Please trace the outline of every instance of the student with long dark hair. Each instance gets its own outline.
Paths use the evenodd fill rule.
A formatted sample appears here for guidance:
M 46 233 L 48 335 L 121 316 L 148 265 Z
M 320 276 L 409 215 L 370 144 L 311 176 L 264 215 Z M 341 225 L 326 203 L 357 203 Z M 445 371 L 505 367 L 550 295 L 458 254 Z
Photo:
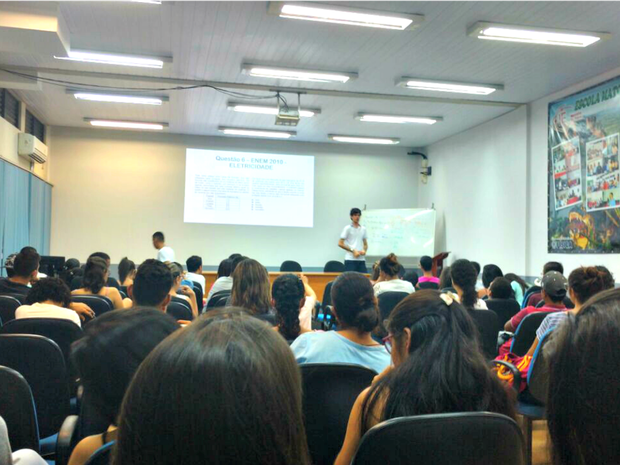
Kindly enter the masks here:
M 221 465 L 233 463 L 243 465 L 306 465 L 310 463 L 302 415 L 300 371 L 286 342 L 270 327 L 240 309 L 229 309 L 211 312 L 171 336 L 158 346 L 141 365 L 130 386 L 123 403 L 116 447 L 112 463 L 116 465 L 133 465 L 140 464 L 163 465 L 174 463 L 192 465 L 206 464 Z
M 278 277 L 274 282 L 272 288 L 272 300 L 276 313 L 276 320 L 277 326 L 273 327 L 288 341 L 292 341 L 302 334 L 299 317 L 300 310 L 305 303 L 305 292 L 303 284 L 300 278 L 292 274 L 285 274 Z
M 118 266 L 119 280 L 121 285 L 127 287 L 133 285 L 133 281 L 137 272 L 135 263 L 124 256 L 121 260 Z
M 587 302 L 575 317 L 567 318 L 558 329 L 554 337 L 545 348 L 549 363 L 549 385 L 547 401 L 547 418 L 552 447 L 553 464 L 559 465 L 620 464 L 620 404 L 617 399 L 620 388 L 620 360 L 615 349 L 620 339 L 620 288 L 602 292 Z
M 130 299 L 123 300 L 117 288 L 106 286 L 109 276 L 109 272 L 107 264 L 105 260 L 99 257 L 90 257 L 86 263 L 82 284 L 82 288 L 71 291 L 75 295 L 98 295 L 108 297 L 112 302 L 115 309 L 131 307 L 132 303 Z
M 116 439 L 118 417 L 123 397 L 132 378 L 141 363 L 154 348 L 169 335 L 176 331 L 179 327 L 172 317 L 158 310 L 137 307 L 107 313 L 97 318 L 86 326 L 84 336 L 72 346 L 72 360 L 80 375 L 81 382 L 94 407 L 101 416 L 107 420 L 110 426 L 105 433 L 88 437 L 79 442 L 70 457 L 69 465 L 83 465 L 97 449 L 106 443 Z
M 416 292 L 410 282 L 400 279 L 399 273 L 403 266 L 399 263 L 396 255 L 392 253 L 380 260 L 379 265 L 380 273 L 378 281 L 374 285 L 373 287 L 375 295 L 378 296 L 384 292 L 405 292 L 409 293 Z
M 483 267 L 482 272 L 482 278 L 483 289 L 478 290 L 478 296 L 481 298 L 488 296 L 490 286 L 494 279 L 498 277 L 504 277 L 503 273 L 499 266 L 492 264 L 488 264 Z
M 525 293 L 529 286 L 522 278 L 517 275 L 513 273 L 508 273 L 503 276 L 509 281 L 514 293 L 514 297 L 521 306 L 523 299 Z
M 207 306 L 212 296 L 216 293 L 222 291 L 230 291 L 232 287 L 233 280 L 231 276 L 234 270 L 233 263 L 234 263 L 236 268 L 235 259 L 229 258 L 221 261 L 218 268 L 217 273 L 217 278 L 208 293 L 206 300 L 206 304 Z
M 466 310 L 449 294 L 443 294 L 430 290 L 423 290 L 410 295 L 398 304 L 391 313 L 387 326 L 389 333 L 386 344 L 391 349 L 392 365 L 374 380 L 372 386 L 361 393 L 352 410 L 343 447 L 335 463 L 339 465 L 349 464 L 364 433 L 373 426 L 388 419 L 405 416 L 443 413 L 489 411 L 515 417 L 513 395 L 490 370 L 479 347 L 476 329 Z
M 452 284 L 457 292 L 459 300 L 464 307 L 468 309 L 487 309 L 486 303 L 482 300 L 478 298 L 478 294 L 475 289 L 475 285 L 477 280 L 477 275 L 474 268 L 468 260 L 463 259 L 459 259 L 452 264 L 450 270 L 451 274 Z
M 444 266 L 440 274 L 439 289 L 444 292 L 456 292 L 453 287 L 451 275 L 451 266 Z
M 300 363 L 348 363 L 361 365 L 380 372 L 391 362 L 385 347 L 373 340 L 371 332 L 379 323 L 379 313 L 376 298 L 369 280 L 362 274 L 355 272 L 344 272 L 334 282 L 331 292 L 333 311 L 336 319 L 338 330 L 334 331 L 306 333 L 298 337 L 291 346 L 296 359 Z
M 247 259 L 240 262 L 236 267 L 233 273 L 233 283 L 231 297 L 231 306 L 245 308 L 254 316 L 275 325 L 275 317 L 272 310 L 271 305 L 270 285 L 269 278 L 266 268 L 256 260 L 251 259 Z

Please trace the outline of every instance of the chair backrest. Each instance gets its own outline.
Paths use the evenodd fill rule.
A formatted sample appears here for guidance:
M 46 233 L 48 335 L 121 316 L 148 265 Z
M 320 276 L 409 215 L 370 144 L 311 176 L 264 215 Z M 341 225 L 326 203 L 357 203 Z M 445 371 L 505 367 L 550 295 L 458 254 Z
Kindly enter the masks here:
M 448 464 L 471 465 L 524 465 L 524 442 L 521 430 L 515 421 L 504 415 L 486 412 L 468 412 L 466 413 L 451 413 L 402 417 L 383 422 L 372 428 L 363 436 L 351 465 L 401 464 L 440 465 Z
M 30 386 L 35 403 L 40 437 L 44 438 L 57 433 L 65 418 L 69 414 L 70 400 L 68 376 L 63 355 L 57 344 L 53 341 L 45 337 L 37 335 L 11 334 L 0 334 L 0 365 L 9 367 L 19 372 L 26 380 Z
M 176 303 L 184 306 L 191 311 L 191 304 L 186 300 L 178 296 L 172 296 L 171 299 L 170 303 Z
M 345 268 L 343 263 L 339 261 L 332 260 L 327 262 L 324 267 L 324 272 L 336 273 L 340 273 L 344 272 Z
M 0 408 L 0 416 L 6 421 L 11 446 L 13 450 L 28 449 L 39 451 L 39 436 L 35 406 L 31 390 L 26 380 L 21 374 L 14 370 L 4 366 L 0 366 Z
M 301 272 L 303 271 L 301 266 L 298 262 L 290 260 L 286 260 L 281 264 L 280 268 L 280 272 Z
M 56 318 L 24 318 L 10 321 L 0 329 L 0 334 L 34 334 L 46 337 L 50 339 L 56 343 L 62 351 L 65 361 L 67 367 L 69 367 L 69 358 L 72 343 L 83 336 L 82 329 L 69 320 Z
M 372 370 L 361 366 L 344 364 L 301 364 L 301 368 L 303 388 L 303 402 L 304 420 L 310 453 L 312 458 L 312 463 L 316 465 L 333 463 L 343 443 L 350 413 L 354 403 L 360 392 L 370 385 L 376 373 Z
M 114 309 L 114 305 L 108 297 L 96 295 L 72 295 L 72 301 L 86 304 L 95 312 L 95 316 L 100 316 L 105 313 Z
M 379 324 L 374 332 L 379 337 L 384 337 L 387 335 L 387 331 L 384 325 L 384 320 L 387 319 L 397 304 L 405 298 L 409 296 L 409 293 L 405 292 L 383 292 L 378 297 L 378 305 L 380 313 L 380 319 Z
M 127 293 L 119 289 L 119 293 L 122 299 L 124 299 L 128 297 Z
M 331 291 L 334 281 L 332 281 L 327 283 L 324 290 L 322 304 L 322 308 L 325 308 L 332 305 L 331 300 Z
M 199 313 L 202 313 L 204 302 L 203 303 L 204 296 L 202 287 L 200 283 L 193 281 L 192 281 L 194 285 L 194 291 L 196 298 L 198 310 Z
M 502 328 L 505 324 L 505 323 L 520 311 L 520 306 L 518 302 L 514 299 L 510 298 L 506 299 L 492 299 L 492 298 L 485 301 L 488 308 L 494 312 L 495 312 L 498 318 L 498 323 Z
M 207 305 L 207 309 L 210 309 L 218 307 L 224 307 L 227 299 L 230 297 L 232 290 L 223 290 L 213 294 Z
M 120 291 L 124 292 L 127 297 L 128 295 L 129 297 L 128 286 L 119 286 L 119 291 Z
M 498 318 L 495 312 L 488 310 L 474 309 L 472 310 L 468 310 L 474 321 L 478 329 L 480 337 L 479 341 L 484 354 L 487 359 L 494 359 L 497 355 L 497 346 L 498 334 L 501 328 L 500 327 Z
M 563 299 L 563 304 L 564 304 L 566 308 L 570 309 L 574 308 L 574 304 L 571 299 L 567 296 Z M 544 305 L 545 307 L 545 302 L 543 299 L 536 304 L 536 308 L 542 308 Z
M 114 447 L 115 441 L 112 441 L 102 446 L 93 453 L 93 454 L 88 460 L 85 465 L 109 465 L 111 461 L 111 455 L 113 447 Z
M 517 355 L 522 356 L 526 354 L 530 348 L 536 337 L 536 332 L 542 322 L 546 316 L 554 312 L 536 312 L 528 315 L 521 321 L 514 335 L 510 350 L 513 353 Z
M 533 355 L 527 377 L 528 389 L 531 396 L 538 402 L 544 405 L 547 401 L 548 379 L 549 375 L 548 366 L 548 361 L 545 356 L 544 347 L 550 339 L 550 335 L 554 330 L 556 328 L 550 328 L 543 336 L 539 343 Z
M 542 288 L 539 286 L 535 285 L 531 286 L 525 291 L 523 300 L 521 304 L 522 309 L 526 307 L 530 296 L 532 295 L 540 292 Z
M 169 315 L 173 316 L 176 320 L 185 320 L 189 321 L 193 320 L 193 315 L 191 309 L 186 305 L 186 302 L 182 303 L 177 301 L 171 301 L 168 305 L 166 311 Z
M 16 297 L 7 295 L 0 295 L 0 318 L 3 324 L 5 324 L 9 321 L 15 319 L 15 313 L 18 307 L 22 305 Z
M 436 290 L 440 289 L 438 283 L 428 281 L 426 282 L 418 282 L 416 286 L 417 289 L 422 290 L 427 289 Z

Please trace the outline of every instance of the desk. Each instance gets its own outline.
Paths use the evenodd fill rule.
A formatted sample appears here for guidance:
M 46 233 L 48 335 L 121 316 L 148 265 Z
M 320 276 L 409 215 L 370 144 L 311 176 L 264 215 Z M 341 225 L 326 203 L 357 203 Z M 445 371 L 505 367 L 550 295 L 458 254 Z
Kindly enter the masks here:
M 341 273 L 308 272 L 309 273 L 302 273 L 308 278 L 310 286 L 316 291 L 318 301 L 322 302 L 324 291 L 327 284 L 328 283 L 336 279 Z M 213 271 L 208 271 L 202 273 L 206 281 L 206 288 L 204 292 L 206 296 L 217 278 L 217 272 Z M 277 272 L 269 272 L 270 284 L 279 276 L 287 273 Z

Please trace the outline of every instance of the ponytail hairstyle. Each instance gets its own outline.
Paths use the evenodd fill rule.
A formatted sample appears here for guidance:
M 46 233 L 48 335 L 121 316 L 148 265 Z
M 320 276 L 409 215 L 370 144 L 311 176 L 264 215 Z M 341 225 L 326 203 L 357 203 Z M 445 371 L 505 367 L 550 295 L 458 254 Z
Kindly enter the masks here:
M 272 289 L 272 297 L 274 302 L 276 313 L 276 322 L 279 328 L 280 334 L 287 340 L 295 340 L 299 335 L 301 330 L 299 321 L 300 305 L 305 296 L 305 290 L 304 285 L 301 279 L 295 275 L 288 273 L 280 276 L 273 282 Z
M 377 303 L 371 283 L 364 275 L 356 272 L 344 272 L 334 282 L 331 292 L 332 301 L 338 322 L 342 329 L 354 328 L 361 332 L 370 332 L 379 324 L 379 313 Z
M 462 290 L 463 294 L 461 298 L 461 302 L 464 307 L 472 310 L 478 299 L 478 296 L 475 287 L 477 276 L 474 268 L 468 260 L 464 259 L 459 259 L 452 264 L 451 269 L 451 276 L 453 284 L 457 286 Z
M 511 391 L 507 390 L 489 368 L 480 348 L 474 322 L 462 305 L 447 294 L 428 289 L 415 292 L 404 299 L 394 308 L 386 324 L 393 341 L 393 351 L 405 352 L 402 362 L 389 373 L 371 386 L 362 407 L 361 429 L 363 434 L 377 417 L 381 422 L 395 417 L 441 413 L 489 411 L 515 418 L 514 403 Z M 406 330 L 410 331 L 409 347 L 406 344 Z
M 380 260 L 379 265 L 381 271 L 388 276 L 391 277 L 397 276 L 402 267 L 398 261 L 397 257 L 394 253 L 390 253 L 390 254 Z
M 82 287 L 97 295 L 106 284 L 105 276 L 108 270 L 106 261 L 99 257 L 90 257 L 86 263 Z
M 584 304 L 589 298 L 598 293 L 605 290 L 614 288 L 614 278 L 607 268 L 601 266 L 597 267 L 579 267 L 571 272 L 568 279 L 569 288 L 572 289 L 574 295 L 579 304 Z
M 128 276 L 129 276 L 136 271 L 136 267 L 134 262 L 130 260 L 126 257 L 121 259 L 121 260 L 118 266 L 118 270 L 120 282 L 121 286 Z

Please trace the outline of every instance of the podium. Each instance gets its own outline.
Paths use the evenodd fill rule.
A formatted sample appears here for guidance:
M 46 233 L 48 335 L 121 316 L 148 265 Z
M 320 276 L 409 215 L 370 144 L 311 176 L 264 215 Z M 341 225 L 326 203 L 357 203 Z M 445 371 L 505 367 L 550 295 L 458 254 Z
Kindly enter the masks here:
M 439 277 L 443 268 L 443 261 L 447 258 L 450 253 L 451 252 L 444 252 L 437 254 L 432 260 L 432 272 L 433 276 Z

